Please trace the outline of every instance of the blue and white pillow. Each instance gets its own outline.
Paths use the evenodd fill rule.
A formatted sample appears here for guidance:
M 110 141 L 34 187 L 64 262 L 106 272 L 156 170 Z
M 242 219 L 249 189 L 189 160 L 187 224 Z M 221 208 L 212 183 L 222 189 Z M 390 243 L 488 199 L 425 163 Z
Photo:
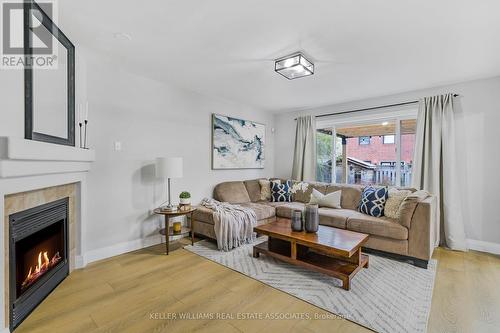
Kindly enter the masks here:
M 362 194 L 359 209 L 359 211 L 365 214 L 376 217 L 380 217 L 384 216 L 384 209 L 388 196 L 388 189 L 385 187 L 375 188 L 371 186 L 367 186 L 364 190 Z
M 274 180 L 271 184 L 271 201 L 274 202 L 291 202 L 291 180 L 290 182 L 289 180 L 284 183 L 278 182 L 274 182 Z

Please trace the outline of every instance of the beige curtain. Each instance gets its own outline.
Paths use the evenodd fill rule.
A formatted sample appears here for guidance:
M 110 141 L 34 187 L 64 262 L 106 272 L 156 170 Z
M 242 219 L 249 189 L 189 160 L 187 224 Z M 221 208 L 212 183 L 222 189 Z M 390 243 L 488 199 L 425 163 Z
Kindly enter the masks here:
M 301 181 L 316 181 L 316 124 L 314 116 L 303 116 L 297 118 L 294 156 L 292 174 L 292 178 Z
M 435 230 L 436 234 L 440 236 L 440 244 L 455 250 L 467 250 L 463 219 L 462 204 L 463 193 L 466 189 L 460 186 L 460 177 L 464 177 L 459 172 L 460 168 L 459 163 L 464 163 L 457 158 L 456 143 L 456 115 L 454 111 L 454 103 L 458 103 L 451 94 L 428 97 L 420 100 L 417 123 L 415 148 L 413 162 L 413 174 L 412 187 L 426 190 L 438 197 L 437 221 L 440 221 Z

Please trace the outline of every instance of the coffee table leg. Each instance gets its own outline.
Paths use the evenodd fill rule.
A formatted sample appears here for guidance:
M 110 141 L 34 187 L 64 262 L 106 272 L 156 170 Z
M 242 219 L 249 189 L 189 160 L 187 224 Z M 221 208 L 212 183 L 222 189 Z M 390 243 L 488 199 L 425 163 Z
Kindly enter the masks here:
M 348 277 L 342 280 L 342 288 L 346 290 L 350 290 L 350 278 Z
M 253 249 L 253 257 L 255 258 L 259 258 L 260 253 L 259 253 L 255 247 Z
M 291 258 L 293 259 L 297 259 L 297 245 L 295 241 L 291 241 L 290 243 L 291 249 Z

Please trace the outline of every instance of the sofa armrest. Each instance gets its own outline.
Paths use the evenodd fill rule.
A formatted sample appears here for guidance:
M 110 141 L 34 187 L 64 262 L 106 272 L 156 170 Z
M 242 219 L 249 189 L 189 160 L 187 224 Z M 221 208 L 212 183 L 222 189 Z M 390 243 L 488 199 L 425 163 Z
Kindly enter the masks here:
M 436 196 L 430 196 L 418 203 L 413 214 L 409 230 L 408 241 L 408 254 L 409 256 L 425 260 L 429 260 L 436 245 L 438 236 L 437 211 L 437 200 Z

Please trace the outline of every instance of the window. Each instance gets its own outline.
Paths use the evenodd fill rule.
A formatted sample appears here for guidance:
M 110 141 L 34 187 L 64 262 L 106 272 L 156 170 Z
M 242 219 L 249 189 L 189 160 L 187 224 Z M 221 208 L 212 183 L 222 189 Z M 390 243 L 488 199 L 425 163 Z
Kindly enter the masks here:
M 331 183 L 340 183 L 341 179 L 337 173 L 336 175 L 336 179 L 332 180 L 334 170 L 332 160 L 341 161 L 342 147 L 342 139 L 335 135 L 335 141 L 333 140 L 334 134 L 334 129 L 330 128 L 317 130 L 317 150 L 316 173 L 316 177 L 317 181 Z M 334 154 L 335 150 L 335 158 L 333 158 Z
M 383 143 L 386 144 L 394 144 L 395 142 L 395 135 L 384 135 L 383 138 Z
M 323 182 L 332 183 L 332 158 L 333 154 L 332 141 L 332 129 L 319 129 L 316 136 L 317 150 L 316 173 L 316 177 L 318 181 Z
M 359 145 L 369 145 L 370 143 L 370 137 L 368 136 L 360 136 L 359 139 Z
M 401 164 L 400 171 L 400 186 L 407 187 L 411 186 L 413 157 L 415 140 L 416 126 L 416 119 L 407 119 L 400 121 L 400 160 Z
M 322 129 L 328 122 L 318 125 L 317 140 L 318 144 L 317 167 L 317 180 L 324 182 L 370 185 L 403 186 L 411 186 L 412 164 L 416 123 L 416 110 L 407 110 L 396 116 L 391 115 L 384 119 L 378 116 L 378 120 L 370 120 L 373 114 L 360 117 L 354 121 L 350 118 L 332 119 L 327 129 Z

